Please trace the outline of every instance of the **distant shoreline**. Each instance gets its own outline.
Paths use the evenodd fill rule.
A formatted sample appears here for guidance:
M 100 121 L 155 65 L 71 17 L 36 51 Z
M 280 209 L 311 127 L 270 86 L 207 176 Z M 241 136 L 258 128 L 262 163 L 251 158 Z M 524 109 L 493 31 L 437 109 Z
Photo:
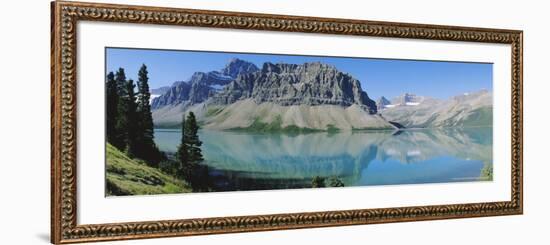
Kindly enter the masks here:
M 404 131 L 427 130 L 461 129 L 484 128 L 493 128 L 493 126 L 469 126 L 465 127 L 429 127 L 395 128 L 386 128 L 374 129 L 376 128 L 368 129 L 339 129 L 334 131 L 318 129 L 308 129 L 304 128 L 303 131 L 274 130 L 270 131 L 252 130 L 247 130 L 246 128 L 226 129 L 222 130 L 214 129 L 209 129 L 201 128 L 200 130 L 228 132 L 256 133 L 275 134 L 275 133 L 288 134 L 299 134 L 322 133 L 334 133 L 357 132 L 393 132 Z M 178 132 L 182 130 L 179 126 L 177 127 L 154 127 L 154 131 L 165 132 Z

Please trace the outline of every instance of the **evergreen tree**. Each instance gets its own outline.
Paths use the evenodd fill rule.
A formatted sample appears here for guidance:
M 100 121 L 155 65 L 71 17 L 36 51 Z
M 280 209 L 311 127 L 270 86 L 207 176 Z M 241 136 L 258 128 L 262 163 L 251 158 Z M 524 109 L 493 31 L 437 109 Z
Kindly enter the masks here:
M 181 140 L 176 153 L 176 157 L 180 165 L 178 172 L 178 176 L 179 176 L 187 180 L 191 177 L 191 169 L 188 165 L 189 157 L 189 153 L 188 146 L 186 142 L 186 132 L 185 113 L 182 117 L 181 132 Z
M 127 130 L 128 122 L 126 117 L 127 113 L 127 105 L 126 101 L 127 93 L 126 91 L 127 87 L 127 83 L 125 73 L 123 68 L 119 68 L 115 75 L 114 80 L 115 85 L 113 85 L 114 88 L 116 84 L 117 104 L 113 106 L 113 110 L 116 110 L 114 120 L 114 132 L 116 133 L 111 136 L 111 144 L 116 147 L 120 150 L 125 150 L 127 138 Z
M 107 115 L 106 124 L 107 142 L 108 142 L 117 147 L 123 145 L 119 142 L 117 142 L 117 137 L 116 124 L 117 120 L 118 94 L 118 88 L 117 83 L 115 80 L 115 76 L 113 72 L 109 72 L 107 76 L 106 89 L 106 107 Z
M 147 161 L 150 165 L 155 167 L 158 165 L 160 153 L 154 141 L 153 121 L 152 116 L 150 102 L 150 94 L 148 82 L 149 81 L 147 68 L 145 64 L 143 64 L 138 73 L 138 87 L 137 106 L 138 128 L 137 132 L 138 152 L 138 157 Z
M 196 118 L 193 112 L 189 112 L 187 119 L 185 123 L 185 133 L 186 137 L 185 141 L 189 148 L 189 163 L 192 165 L 198 165 L 204 160 L 200 146 L 203 145 L 199 138 L 198 133 L 199 127 L 197 123 Z
M 208 186 L 208 169 L 200 163 L 204 161 L 201 149 L 202 142 L 200 140 L 198 134 L 199 127 L 195 116 L 193 112 L 189 112 L 189 113 L 185 122 L 185 142 L 188 147 L 188 165 L 190 169 L 191 173 L 190 178 L 189 176 L 188 181 L 191 185 L 194 191 L 203 191 L 207 190 Z
M 177 157 L 181 165 L 181 167 L 178 175 L 185 179 L 190 184 L 194 191 L 203 191 L 208 189 L 208 169 L 204 166 L 201 165 L 203 158 L 201 148 L 202 143 L 199 138 L 198 133 L 199 127 L 197 123 L 196 118 L 193 112 L 190 112 L 187 117 L 182 118 L 182 139 L 178 148 Z
M 127 154 L 131 157 L 136 157 L 138 143 L 137 138 L 138 131 L 137 118 L 137 114 L 136 110 L 137 110 L 135 90 L 135 86 L 134 82 L 131 78 L 126 85 L 127 98 L 125 102 L 127 107 L 126 116 L 128 124 L 127 127 L 126 150 Z
M 126 80 L 125 70 L 123 68 L 119 68 L 115 75 L 115 80 L 117 85 L 119 97 L 121 97 L 126 94 L 125 90 L 127 81 Z
M 116 142 L 121 144 L 116 146 L 120 149 L 125 151 L 129 157 L 134 157 L 137 151 L 136 146 L 136 135 L 137 131 L 136 122 L 137 118 L 136 113 L 136 102 L 135 87 L 134 83 L 131 79 L 127 81 L 123 69 L 120 67 L 115 77 L 119 90 L 119 99 L 117 107 L 117 121 L 115 127 L 117 133 Z

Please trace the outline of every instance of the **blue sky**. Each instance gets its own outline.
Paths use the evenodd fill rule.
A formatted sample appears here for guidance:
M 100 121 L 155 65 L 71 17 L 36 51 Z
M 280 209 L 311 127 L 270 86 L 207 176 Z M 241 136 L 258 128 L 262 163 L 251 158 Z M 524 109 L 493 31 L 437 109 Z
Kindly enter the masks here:
M 307 62 L 319 62 L 331 64 L 341 71 L 350 74 L 361 82 L 362 87 L 373 100 L 383 96 L 390 99 L 406 92 L 443 99 L 460 94 L 485 89 L 492 90 L 492 64 L 482 63 L 427 61 L 387 59 L 310 56 L 270 54 L 258 54 L 162 50 L 111 48 L 106 48 L 106 72 L 115 71 L 121 66 L 125 69 L 127 77 L 137 80 L 137 72 L 142 64 L 146 64 L 148 68 L 151 88 L 171 85 L 174 81 L 185 81 L 196 71 L 205 72 L 222 69 L 230 59 L 237 58 L 254 63 L 260 68 L 264 62 L 280 63 L 278 62 L 300 64 Z

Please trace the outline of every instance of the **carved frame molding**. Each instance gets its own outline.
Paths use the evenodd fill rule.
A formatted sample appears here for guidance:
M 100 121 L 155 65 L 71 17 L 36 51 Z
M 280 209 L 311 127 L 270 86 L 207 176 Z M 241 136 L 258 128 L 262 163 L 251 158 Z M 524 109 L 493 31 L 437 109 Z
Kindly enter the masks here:
M 519 214 L 523 213 L 523 149 L 523 110 L 522 105 L 523 31 L 419 24 L 277 15 L 152 7 L 57 1 L 51 4 L 52 27 L 51 51 L 51 243 L 67 243 L 179 236 L 319 227 L 458 218 Z M 386 208 L 278 214 L 230 217 L 206 218 L 84 225 L 77 225 L 77 180 L 76 170 L 77 108 L 76 104 L 77 68 L 77 21 L 91 21 L 188 26 L 294 32 L 337 34 L 397 38 L 405 38 L 511 44 L 512 109 L 511 166 L 511 201 Z

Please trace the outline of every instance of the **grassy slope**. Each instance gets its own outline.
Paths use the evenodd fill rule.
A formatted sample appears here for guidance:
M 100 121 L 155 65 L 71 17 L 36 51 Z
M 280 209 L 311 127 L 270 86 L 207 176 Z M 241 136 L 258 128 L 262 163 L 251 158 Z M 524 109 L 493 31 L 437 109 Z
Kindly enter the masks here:
M 493 116 L 492 118 L 493 112 L 492 107 L 482 107 L 472 111 L 470 115 L 465 119 L 462 122 L 462 126 L 466 127 L 487 126 L 492 126 L 493 124 Z
M 259 132 L 263 132 L 272 133 L 276 132 L 291 133 L 299 133 L 318 132 L 325 131 L 321 130 L 306 128 L 301 128 L 296 126 L 292 126 L 282 127 L 282 120 L 280 116 L 276 116 L 275 120 L 269 123 L 261 122 L 259 118 L 256 118 L 252 124 L 248 127 L 244 128 L 236 128 L 230 129 L 236 131 Z
M 106 187 L 107 196 L 132 195 L 161 194 L 191 192 L 190 187 L 184 182 L 164 173 L 157 169 L 147 166 L 142 160 L 131 159 L 119 150 L 107 143 L 107 169 L 106 173 L 107 189 Z

